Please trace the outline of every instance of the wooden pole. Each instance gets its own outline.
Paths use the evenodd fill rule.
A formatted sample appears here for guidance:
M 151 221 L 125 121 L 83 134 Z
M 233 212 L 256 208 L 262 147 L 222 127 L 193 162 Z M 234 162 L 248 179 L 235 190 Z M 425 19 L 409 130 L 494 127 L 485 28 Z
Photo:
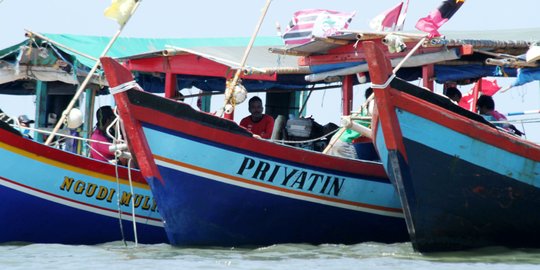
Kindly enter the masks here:
M 83 82 L 79 87 L 74 96 L 70 102 L 67 107 L 63 112 L 61 116 L 53 130 L 46 140 L 45 145 L 49 145 L 62 124 L 73 107 L 81 94 L 85 89 L 92 76 L 98 68 L 100 64 L 100 61 L 96 61 L 96 62 L 88 74 Z M 128 21 L 134 13 L 140 4 L 141 1 L 137 1 L 129 17 L 124 24 L 122 24 L 103 51 L 100 56 L 100 58 L 105 56 L 121 33 Z
M 244 68 L 246 62 L 256 37 L 263 22 L 265 16 L 272 1 L 273 0 L 267 0 L 255 29 L 255 30 L 245 51 L 241 61 L 240 66 L 237 70 L 231 82 L 227 86 L 225 100 L 221 116 L 225 113 L 225 105 L 230 104 L 233 96 L 233 91 L 237 84 L 241 73 Z

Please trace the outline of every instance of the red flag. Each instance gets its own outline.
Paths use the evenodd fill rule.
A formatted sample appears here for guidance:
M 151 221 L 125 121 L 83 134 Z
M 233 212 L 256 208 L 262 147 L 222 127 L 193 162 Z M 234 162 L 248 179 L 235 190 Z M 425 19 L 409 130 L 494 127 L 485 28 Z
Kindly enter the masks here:
M 309 10 L 304 10 L 295 12 L 293 18 L 283 36 L 285 44 L 302 44 L 311 41 L 312 36 L 319 36 L 324 37 L 334 35 L 340 31 L 340 30 L 348 28 L 350 22 L 355 14 L 355 12 L 339 12 L 330 10 L 314 9 Z
M 472 89 L 471 91 L 464 95 L 463 95 L 461 99 L 460 98 L 459 106 L 470 111 L 475 111 L 475 108 L 472 108 L 473 100 L 474 95 Z
M 433 11 L 426 17 L 420 19 L 415 26 L 418 30 L 429 33 L 429 37 L 435 37 L 440 36 L 438 29 L 445 23 L 455 14 L 465 1 L 466 0 L 444 0 L 438 8 Z
M 385 27 L 387 28 L 391 28 L 395 25 L 397 25 L 397 22 L 402 10 L 403 2 L 400 2 L 395 6 L 385 11 L 378 15 L 370 21 L 370 27 L 375 30 L 379 31 L 383 31 Z
M 481 81 L 482 81 L 481 88 L 480 90 L 483 95 L 491 96 L 498 92 L 501 88 L 497 83 L 496 79 L 492 79 L 482 78 Z M 475 86 L 476 88 L 478 84 L 478 81 Z
M 498 92 L 501 88 L 497 83 L 496 79 L 492 79 L 482 78 L 481 81 L 481 88 L 478 92 L 482 94 L 483 95 L 491 96 Z M 462 97 L 459 103 L 459 106 L 471 111 L 475 111 L 477 109 L 473 107 L 474 89 L 479 87 L 479 83 L 477 82 L 476 82 L 472 89 L 466 94 Z

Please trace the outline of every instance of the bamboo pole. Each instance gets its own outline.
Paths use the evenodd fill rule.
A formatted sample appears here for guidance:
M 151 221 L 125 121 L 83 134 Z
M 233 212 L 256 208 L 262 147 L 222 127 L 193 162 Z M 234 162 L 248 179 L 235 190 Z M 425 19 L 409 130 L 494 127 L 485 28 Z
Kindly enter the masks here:
M 46 140 L 45 145 L 49 145 L 53 139 L 55 135 L 71 110 L 74 106 L 76 101 L 84 90 L 90 80 L 90 79 L 99 66 L 101 61 L 98 60 L 91 69 L 83 82 L 79 87 L 74 96 L 70 102 L 67 107 L 63 112 L 61 116 L 53 130 Z M 103 51 L 100 56 L 100 58 L 105 56 L 112 46 L 123 30 L 125 26 L 131 17 L 135 12 L 140 4 L 141 0 L 136 1 L 135 5 L 128 18 L 124 24 L 122 24 Z
M 241 73 L 244 67 L 251 49 L 254 43 L 256 37 L 263 22 L 265 16 L 272 1 L 273 0 L 267 0 L 255 29 L 255 30 L 245 51 L 241 61 L 240 66 L 237 70 L 231 82 L 227 84 L 226 95 L 222 111 L 220 117 L 222 117 L 225 111 L 225 106 L 230 103 L 233 96 L 233 91 L 238 82 Z

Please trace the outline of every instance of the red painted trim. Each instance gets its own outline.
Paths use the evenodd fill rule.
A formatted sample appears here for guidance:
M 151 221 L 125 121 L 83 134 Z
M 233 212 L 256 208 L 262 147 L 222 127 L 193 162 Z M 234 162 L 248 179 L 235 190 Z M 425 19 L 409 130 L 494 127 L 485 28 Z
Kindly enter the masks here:
M 407 162 L 407 155 L 403 143 L 402 132 L 401 132 L 395 111 L 394 98 L 390 90 L 392 88 L 388 87 L 381 89 L 374 88 L 375 99 L 377 106 L 378 112 L 377 114 L 378 118 L 373 117 L 372 121 L 375 122 L 380 118 L 380 128 L 383 128 L 386 147 L 390 150 L 398 150 Z M 372 42 L 364 42 L 363 45 L 366 50 L 371 79 L 373 84 L 383 85 L 392 74 L 392 70 L 390 62 L 385 56 L 382 50 Z
M 472 108 L 471 106 L 473 112 L 477 112 L 476 106 L 479 96 L 479 94 L 482 90 L 482 79 L 481 79 L 477 81 L 477 82 L 473 88 L 473 93 Z
M 325 54 L 321 55 L 312 55 L 299 58 L 299 65 L 315 66 L 318 65 L 354 62 L 362 62 L 366 61 L 366 53 L 362 43 L 358 43 L 356 48 L 354 48 L 353 44 L 344 45 L 330 50 Z M 382 44 L 381 39 L 372 40 L 378 47 L 382 49 L 385 55 L 391 59 L 396 58 L 405 57 L 409 51 L 398 53 L 390 53 L 386 45 Z M 445 47 L 421 47 L 412 55 L 418 55 L 443 51 L 448 49 Z M 408 49 L 416 46 L 416 42 L 407 42 Z
M 460 46 L 460 54 L 463 55 L 470 55 L 474 54 L 474 49 L 473 45 L 467 44 Z
M 342 91 L 342 106 L 343 110 L 342 114 L 345 115 L 350 115 L 350 114 L 352 110 L 353 90 L 353 75 L 348 75 L 343 78 Z
M 234 70 L 227 66 L 197 55 L 189 54 L 179 54 L 181 55 L 167 56 L 159 56 L 137 59 L 132 59 L 125 62 L 125 66 L 132 71 L 167 73 L 201 76 L 206 76 L 228 78 L 234 76 Z M 241 78 L 254 80 L 275 81 L 277 80 L 277 74 L 242 74 Z
M 394 105 L 398 108 L 412 113 L 426 119 L 437 123 L 445 127 L 493 146 L 538 162 L 540 161 L 540 146 L 531 142 L 509 134 L 505 132 L 480 123 L 447 110 L 441 108 L 423 100 L 396 90 L 392 89 L 391 92 L 394 101 Z
M 426 65 L 422 66 L 422 70 L 423 86 L 433 92 L 434 90 L 434 65 L 432 64 L 428 65 Z
M 165 97 L 170 98 L 175 98 L 177 95 L 177 84 L 176 75 L 170 72 L 166 72 L 168 73 L 165 73 Z
M 115 100 L 117 104 L 120 116 L 124 124 L 127 137 L 130 146 L 138 158 L 137 161 L 144 178 L 154 177 L 163 182 L 160 174 L 155 163 L 140 124 L 132 115 L 129 101 L 125 92 L 121 92 L 114 95 Z M 131 72 L 110 57 L 102 57 L 100 59 L 110 87 L 115 87 L 132 80 L 132 76 Z
M 56 162 L 101 174 L 116 178 L 116 169 L 114 165 L 98 161 L 85 157 L 57 149 L 22 137 L 14 134 L 3 129 L 0 129 L 0 134 L 1 142 L 17 149 L 25 152 L 30 155 L 34 155 L 37 157 L 45 158 L 50 160 Z M 140 172 L 135 170 L 131 170 L 132 181 L 140 183 L 146 183 Z M 128 169 L 124 167 L 118 167 L 118 177 L 125 180 L 129 178 Z M 22 168 L 24 168 L 24 164 L 21 164 Z

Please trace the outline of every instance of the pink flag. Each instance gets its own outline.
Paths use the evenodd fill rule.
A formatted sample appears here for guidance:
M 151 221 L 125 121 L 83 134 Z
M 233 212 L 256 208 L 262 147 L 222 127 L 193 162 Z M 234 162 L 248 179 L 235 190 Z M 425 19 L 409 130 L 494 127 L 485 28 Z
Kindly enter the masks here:
M 341 12 L 329 10 L 315 9 L 305 10 L 295 12 L 293 18 L 283 36 L 285 44 L 302 44 L 311 41 L 312 36 L 319 36 L 324 37 L 337 34 L 341 29 L 347 29 L 355 13 L 356 12 Z
M 401 13 L 398 19 L 397 24 L 396 30 L 398 31 L 402 31 L 404 26 L 405 21 L 408 9 L 409 1 L 410 0 L 407 0 L 405 3 Z
M 378 15 L 370 21 L 370 27 L 375 30 L 379 31 L 383 31 L 385 27 L 387 28 L 391 28 L 396 25 L 402 9 L 403 3 L 402 1 L 395 6 L 389 9 Z
M 462 5 L 466 0 L 444 0 L 438 8 L 433 11 L 426 17 L 420 19 L 415 26 L 418 30 L 429 33 L 429 37 L 435 37 L 440 36 L 438 29 L 452 17 Z

